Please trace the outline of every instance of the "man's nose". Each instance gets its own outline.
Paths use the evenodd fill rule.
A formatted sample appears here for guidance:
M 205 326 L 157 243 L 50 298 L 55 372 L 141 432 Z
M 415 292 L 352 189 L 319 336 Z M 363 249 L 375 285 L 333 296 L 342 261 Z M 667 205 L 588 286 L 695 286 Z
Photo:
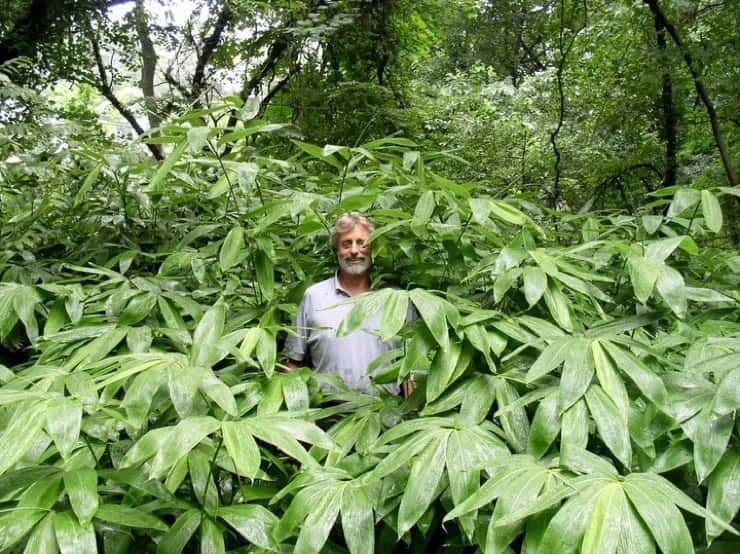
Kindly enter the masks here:
M 359 254 L 360 250 L 360 246 L 357 241 L 353 241 L 351 247 L 351 253 L 354 255 Z

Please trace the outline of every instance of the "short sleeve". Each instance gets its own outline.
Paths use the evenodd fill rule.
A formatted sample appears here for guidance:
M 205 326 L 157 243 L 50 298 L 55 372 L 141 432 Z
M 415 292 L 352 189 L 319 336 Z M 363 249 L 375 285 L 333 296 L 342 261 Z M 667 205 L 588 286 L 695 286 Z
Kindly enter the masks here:
M 309 329 L 308 314 L 310 301 L 308 296 L 305 293 L 299 305 L 293 324 L 293 328 L 296 334 L 290 334 L 286 340 L 285 344 L 284 355 L 288 358 L 299 362 L 304 360 L 306 357 Z

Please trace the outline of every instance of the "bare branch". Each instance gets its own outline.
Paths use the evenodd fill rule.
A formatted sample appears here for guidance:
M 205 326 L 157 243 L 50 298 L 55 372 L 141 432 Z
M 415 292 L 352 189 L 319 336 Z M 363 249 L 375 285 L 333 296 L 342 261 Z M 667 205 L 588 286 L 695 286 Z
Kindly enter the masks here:
M 148 18 L 143 4 L 143 0 L 136 0 L 134 11 L 134 17 L 135 25 L 141 48 L 141 52 L 142 66 L 141 70 L 142 76 L 142 91 L 144 98 L 144 102 L 151 130 L 159 127 L 160 119 L 156 111 L 154 83 L 154 79 L 157 60 L 157 56 L 154 45 L 149 35 L 148 22 Z
M 196 99 L 201 93 L 205 85 L 205 69 L 215 49 L 219 44 L 222 35 L 230 21 L 233 13 L 230 3 L 227 1 L 224 5 L 214 25 L 212 33 L 205 39 L 202 50 L 199 54 L 193 77 L 192 86 L 192 90 L 190 94 L 191 99 Z
M 145 135 L 145 131 L 138 122 L 133 114 L 120 100 L 114 93 L 102 58 L 100 46 L 97 36 L 91 27 L 89 38 L 91 42 L 95 59 L 99 74 L 100 80 L 94 84 L 100 92 L 113 106 L 130 125 L 139 136 Z M 146 145 L 156 160 L 162 160 L 163 156 L 158 146 L 153 144 Z
M 659 21 L 671 37 L 672 40 L 681 53 L 693 80 L 697 92 L 705 107 L 710 123 L 715 142 L 719 152 L 728 182 L 732 187 L 738 183 L 737 177 L 731 163 L 728 151 L 721 133 L 714 106 L 707 92 L 689 49 L 681 40 L 677 30 L 667 18 L 656 0 L 643 0 L 650 9 L 657 21 Z

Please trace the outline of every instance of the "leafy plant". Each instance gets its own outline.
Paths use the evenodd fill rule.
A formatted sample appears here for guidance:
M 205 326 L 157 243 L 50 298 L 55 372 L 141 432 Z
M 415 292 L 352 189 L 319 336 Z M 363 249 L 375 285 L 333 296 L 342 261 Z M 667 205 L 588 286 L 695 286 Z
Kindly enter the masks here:
M 0 290 L 0 338 L 6 365 L 0 367 L 0 548 L 11 551 L 41 552 L 204 551 L 347 551 L 355 553 L 394 548 L 418 551 L 479 549 L 484 552 L 665 552 L 716 551 L 737 546 L 735 519 L 740 504 L 737 412 L 740 351 L 738 255 L 712 245 L 723 224 L 718 198 L 738 193 L 731 188 L 658 190 L 654 202 L 638 213 L 569 214 L 547 211 L 519 198 L 494 198 L 485 186 L 456 183 L 431 169 L 444 155 L 424 152 L 412 141 L 391 136 L 354 147 L 313 145 L 295 139 L 288 127 L 253 122 L 232 129 L 204 126 L 202 116 L 226 114 L 233 106 L 228 101 L 174 121 L 156 141 L 172 147 L 162 164 L 139 163 L 135 154 L 68 156 L 87 169 L 65 169 L 77 194 L 54 203 L 56 180 L 27 197 L 24 179 L 5 163 L 3 193 L 20 197 L 2 210 L 3 248 Z M 280 349 L 303 288 L 333 270 L 327 230 L 336 214 L 358 208 L 376 220 L 374 292 L 357 297 L 341 332 L 356 330 L 368 314 L 380 312 L 380 336 L 402 338 L 403 348 L 371 367 L 377 384 L 414 378 L 416 391 L 407 401 L 379 391 L 377 397 L 349 390 L 330 376 L 305 370 L 281 373 Z M 282 142 L 290 157 L 273 158 L 268 145 Z M 54 206 L 28 217 L 23 204 Z M 420 317 L 404 323 L 410 303 Z M 113 183 L 121 184 L 116 201 L 109 200 Z

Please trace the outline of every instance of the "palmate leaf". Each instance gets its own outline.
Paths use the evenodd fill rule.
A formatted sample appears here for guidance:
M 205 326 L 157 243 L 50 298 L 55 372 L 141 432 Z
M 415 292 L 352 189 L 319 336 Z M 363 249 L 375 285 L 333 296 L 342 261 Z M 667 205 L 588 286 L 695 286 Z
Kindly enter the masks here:
M 175 521 L 168 532 L 162 538 L 157 547 L 157 554 L 179 554 L 184 548 L 201 524 L 202 514 L 199 510 L 191 509 L 181 514 Z
M 663 381 L 649 368 L 631 353 L 625 350 L 619 346 L 609 341 L 601 340 L 600 343 L 608 353 L 613 361 L 616 368 L 625 374 L 634 383 L 644 396 L 653 402 L 658 408 L 667 413 L 671 411 L 667 408 L 667 392 Z
M 95 514 L 99 505 L 99 499 L 97 485 L 97 472 L 93 469 L 84 468 L 71 471 L 65 472 L 63 477 L 65 489 L 71 506 L 81 526 L 86 526 Z
M 398 535 L 401 536 L 411 528 L 425 512 L 434 498 L 445 467 L 445 455 L 450 431 L 442 430 L 437 432 L 417 458 L 411 468 L 411 472 L 400 505 L 398 519 Z
M 202 518 L 200 529 L 200 552 L 203 554 L 226 554 L 225 544 L 223 535 L 223 531 L 219 528 L 218 524 L 208 516 Z
M 366 485 L 359 481 L 346 480 L 350 475 L 340 471 L 327 472 L 323 470 L 312 470 L 301 479 L 301 476 L 277 495 L 273 501 L 288 491 L 299 489 L 275 530 L 274 535 L 278 540 L 282 540 L 290 535 L 296 528 L 301 526 L 294 552 L 320 552 L 340 512 L 343 529 L 347 544 L 352 554 L 360 554 L 374 551 L 373 507 L 366 489 Z
M 601 438 L 612 453 L 626 467 L 630 467 L 632 455 L 631 445 L 628 430 L 620 416 L 617 408 L 599 385 L 592 385 L 584 396 Z
M 14 465 L 32 446 L 45 421 L 43 416 L 46 406 L 46 402 L 35 402 L 28 405 L 19 405 L 15 410 L 7 426 L 0 437 L 0 476 Z
M 726 524 L 730 524 L 740 508 L 740 489 L 737 485 L 740 481 L 740 453 L 737 448 L 727 450 L 708 479 L 707 511 Z M 707 542 L 710 543 L 725 530 L 712 518 L 706 518 L 706 530 Z
M 24 554 L 57 554 L 59 549 L 54 531 L 54 514 L 50 513 L 37 525 L 29 537 L 28 541 L 24 550 Z
M 444 519 L 461 517 L 487 505 L 494 501 L 496 502 L 486 533 L 485 552 L 497 552 L 505 550 L 511 541 L 522 531 L 523 523 L 534 515 L 558 506 L 562 500 L 579 491 L 577 484 L 571 484 L 556 470 L 548 469 L 546 465 L 540 465 L 530 456 L 517 455 L 507 458 L 503 458 L 489 468 L 489 480 L 466 500 L 458 504 Z
M 421 289 L 413 289 L 409 294 L 411 300 L 430 333 L 440 347 L 444 350 L 449 348 L 450 342 L 446 318 L 446 314 L 445 301 L 438 297 L 428 292 Z
M 151 529 L 165 532 L 169 529 L 166 524 L 151 514 L 139 509 L 119 504 L 101 504 L 95 514 L 95 519 L 105 522 L 137 529 Z
M 272 530 L 279 520 L 274 514 L 262 506 L 255 504 L 223 506 L 217 510 L 217 515 L 231 526 L 245 539 L 257 546 L 270 550 L 277 550 L 277 544 L 272 535 Z
M 91 523 L 82 526 L 71 512 L 66 511 L 54 513 L 54 529 L 56 538 L 59 548 L 61 554 L 97 554 L 97 548 L 94 529 Z
M 595 372 L 594 361 L 591 354 L 590 343 L 587 339 L 572 339 L 570 348 L 566 351 L 560 382 L 560 410 L 563 411 L 568 409 L 583 396 L 590 385 Z
M 695 418 L 696 426 L 693 431 L 694 453 L 694 463 L 698 481 L 702 482 L 714 469 L 727 449 L 735 422 L 734 414 L 728 414 L 720 416 L 713 414 L 708 406 L 703 408 Z
M 261 456 L 254 438 L 273 445 L 286 454 L 308 466 L 315 466 L 317 462 L 300 444 L 299 440 L 331 451 L 337 447 L 329 435 L 312 423 L 288 416 L 277 414 L 275 415 L 260 415 L 231 422 L 222 422 L 221 427 L 225 446 L 234 463 L 233 470 L 246 477 L 254 478 L 259 470 Z
M 49 401 L 46 408 L 46 429 L 48 433 L 54 441 L 61 455 L 65 458 L 69 456 L 79 436 L 80 432 L 82 417 L 82 405 L 78 400 L 69 398 L 58 398 Z
M 663 552 L 693 552 L 692 542 L 684 520 L 676 506 L 702 517 L 707 515 L 703 509 L 667 481 L 654 474 L 644 473 L 633 473 L 622 479 L 607 476 L 585 475 L 569 481 L 571 495 L 550 521 L 540 543 L 538 552 L 587 552 L 591 553 L 614 552 L 621 554 L 633 552 L 653 553 L 657 544 Z
M 227 271 L 237 264 L 241 253 L 244 248 L 244 229 L 240 226 L 236 226 L 229 231 L 223 243 L 219 255 L 219 264 L 222 271 Z
M 548 450 L 560 432 L 559 402 L 558 395 L 553 392 L 546 396 L 539 404 L 535 412 L 528 437 L 527 452 L 538 458 L 542 457 Z
M 46 511 L 42 510 L 27 509 L 7 512 L 0 514 L 0 549 L 5 551 L 22 540 L 46 514 Z
M 226 308 L 223 302 L 219 300 L 203 315 L 196 328 L 193 335 L 193 346 L 190 362 L 192 366 L 196 366 L 211 367 L 220 357 L 218 342 L 223 333 Z
M 540 493 L 550 477 L 546 472 L 532 472 L 528 474 L 522 474 L 513 479 L 506 481 L 504 489 L 501 493 L 496 502 L 486 534 L 486 552 L 502 552 L 522 530 L 521 521 L 515 520 L 508 523 L 503 523 L 504 518 L 521 510 L 528 507 L 540 497 Z

